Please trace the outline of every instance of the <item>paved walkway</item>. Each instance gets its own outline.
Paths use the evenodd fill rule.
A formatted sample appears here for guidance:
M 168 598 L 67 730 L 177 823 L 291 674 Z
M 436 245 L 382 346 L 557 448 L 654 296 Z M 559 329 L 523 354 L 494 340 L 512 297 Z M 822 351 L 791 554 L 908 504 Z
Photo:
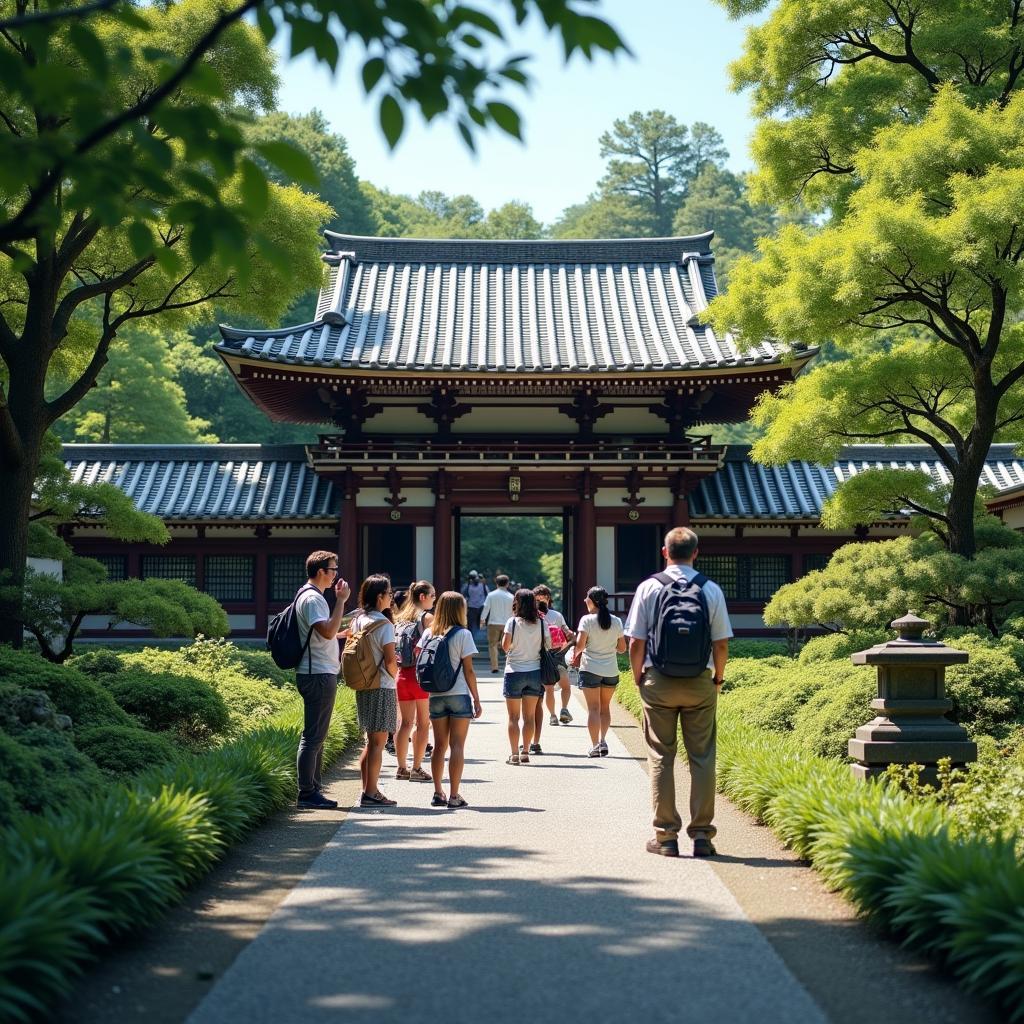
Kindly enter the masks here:
M 391 780 L 394 761 L 386 758 L 383 789 L 402 803 L 390 811 L 352 809 L 305 877 L 188 1019 L 195 1024 L 220 1024 L 227 1020 L 310 1022 L 337 1018 L 418 1021 L 551 1024 L 579 1020 L 660 1022 L 686 1020 L 801 1024 L 824 1021 L 824 1016 L 705 861 L 652 858 L 642 847 L 650 833 L 646 775 L 614 734 L 609 737 L 610 756 L 597 761 L 586 758 L 589 742 L 578 703 L 572 727 L 544 728 L 544 755 L 521 767 L 508 767 L 505 717 L 498 679 L 482 677 L 483 718 L 471 726 L 463 794 L 472 806 L 459 812 L 429 808 L 432 786 Z

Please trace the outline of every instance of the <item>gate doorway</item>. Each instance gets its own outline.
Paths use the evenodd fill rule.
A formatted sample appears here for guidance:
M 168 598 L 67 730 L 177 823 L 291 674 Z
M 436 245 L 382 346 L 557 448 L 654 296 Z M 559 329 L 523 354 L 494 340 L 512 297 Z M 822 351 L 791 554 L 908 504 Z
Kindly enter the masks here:
M 570 510 L 510 514 L 459 509 L 455 518 L 455 568 L 459 587 L 464 586 L 469 572 L 474 570 L 484 577 L 489 587 L 493 587 L 495 576 L 502 573 L 509 576 L 512 582 L 531 589 L 542 581 L 552 588 L 555 607 L 562 609 L 571 597 L 572 567 L 572 516 Z

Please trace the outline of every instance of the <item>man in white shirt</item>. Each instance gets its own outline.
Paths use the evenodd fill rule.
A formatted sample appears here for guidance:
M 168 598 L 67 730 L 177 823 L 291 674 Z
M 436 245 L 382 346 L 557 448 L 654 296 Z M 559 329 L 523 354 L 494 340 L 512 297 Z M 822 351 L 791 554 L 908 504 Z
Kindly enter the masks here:
M 298 808 L 335 809 L 338 803 L 324 796 L 322 790 L 322 752 L 334 709 L 340 663 L 338 636 L 345 604 L 351 592 L 348 583 L 339 576 L 338 557 L 332 552 L 314 551 L 306 560 L 308 581 L 294 600 L 300 639 L 309 644 L 296 671 L 296 684 L 304 702 L 304 724 L 297 751 Z M 333 588 L 335 600 L 333 612 L 323 594 Z
M 505 624 L 511 616 L 514 599 L 509 590 L 509 576 L 500 574 L 495 577 L 496 589 L 487 594 L 481 614 L 481 624 L 486 626 L 491 673 L 499 672 L 499 651 Z
M 711 841 L 716 833 L 714 824 L 717 696 L 723 682 L 728 653 L 728 639 L 733 635 L 722 589 L 710 579 L 702 587 L 712 648 L 706 670 L 693 677 L 668 676 L 653 666 L 651 655 L 658 598 L 665 584 L 653 576 L 639 585 L 633 600 L 624 632 L 629 639 L 630 664 L 644 707 L 643 731 L 647 747 L 656 837 L 647 843 L 647 851 L 665 856 L 679 856 L 678 837 L 682 824 L 675 800 L 674 763 L 677 747 L 677 726 L 681 727 L 691 775 L 689 836 L 693 841 L 693 856 L 712 856 L 716 851 Z M 666 534 L 662 554 L 666 560 L 665 574 L 675 579 L 691 580 L 700 573 L 693 565 L 698 553 L 698 537 L 690 528 L 676 527 Z

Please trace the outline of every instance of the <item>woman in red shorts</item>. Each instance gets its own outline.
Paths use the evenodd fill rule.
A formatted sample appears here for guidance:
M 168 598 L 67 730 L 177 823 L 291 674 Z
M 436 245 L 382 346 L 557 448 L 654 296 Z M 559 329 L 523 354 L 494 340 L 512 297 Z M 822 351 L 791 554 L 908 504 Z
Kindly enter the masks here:
M 429 739 L 429 694 L 418 685 L 415 667 L 415 651 L 423 633 L 430 625 L 433 619 L 431 612 L 435 599 L 435 589 L 429 581 L 418 581 L 410 586 L 406 600 L 395 617 L 396 649 L 400 667 L 397 683 L 397 696 L 400 713 L 400 725 L 395 737 L 395 750 L 398 763 L 396 778 L 424 782 L 431 782 L 431 775 L 423 770 L 422 762 Z M 413 757 L 411 770 L 407 763 L 407 753 L 412 736 Z

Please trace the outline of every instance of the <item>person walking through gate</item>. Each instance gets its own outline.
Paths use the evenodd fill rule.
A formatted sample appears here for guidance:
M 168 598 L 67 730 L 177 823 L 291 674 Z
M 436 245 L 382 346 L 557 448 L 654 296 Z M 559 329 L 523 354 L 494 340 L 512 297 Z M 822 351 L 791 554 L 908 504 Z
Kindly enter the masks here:
M 496 588 L 488 593 L 481 614 L 481 624 L 486 626 L 491 673 L 497 673 L 499 669 L 499 652 L 505 624 L 512 615 L 513 597 L 509 590 L 509 576 L 500 574 L 495 577 Z
M 588 712 L 588 726 L 592 745 L 588 757 L 608 756 L 606 737 L 610 727 L 610 702 L 619 681 L 616 654 L 626 652 L 623 623 L 619 617 L 611 614 L 608 607 L 608 593 L 603 587 L 595 586 L 590 588 L 585 599 L 587 614 L 580 619 L 572 661 L 580 670 L 580 686 L 586 699 Z
M 300 638 L 308 637 L 308 648 L 296 671 L 296 684 L 304 703 L 303 729 L 297 751 L 298 808 L 334 809 L 339 805 L 322 794 L 322 752 L 334 709 L 340 666 L 338 635 L 346 602 L 351 592 L 350 586 L 339 574 L 338 558 L 334 553 L 320 550 L 312 552 L 306 559 L 307 583 L 296 597 L 295 610 Z M 335 601 L 332 612 L 324 595 L 328 589 L 334 589 Z
M 539 616 L 533 591 L 523 588 L 515 594 L 512 616 L 506 624 L 502 642 L 503 649 L 507 655 L 503 687 L 508 713 L 508 735 L 511 751 L 506 763 L 512 765 L 529 764 L 529 749 L 534 733 L 534 716 L 537 705 L 544 694 L 540 666 L 540 647 L 551 648 L 550 633 Z
M 693 842 L 693 856 L 711 856 L 716 853 L 712 840 L 716 833 L 714 822 L 717 699 L 728 657 L 728 639 L 733 635 L 722 589 L 693 567 L 698 551 L 698 535 L 685 526 L 668 531 L 662 549 L 666 570 L 642 582 L 636 591 L 625 627 L 632 673 L 643 704 L 643 731 L 647 747 L 656 836 L 646 844 L 648 852 L 668 856 L 679 856 L 678 837 L 682 824 L 675 800 L 674 767 L 677 745 L 677 724 L 681 726 L 690 772 L 690 821 L 686 832 Z
M 486 584 L 476 571 L 472 570 L 469 574 L 467 583 L 461 592 L 467 601 L 468 627 L 475 636 L 480 627 L 482 612 L 488 592 Z

